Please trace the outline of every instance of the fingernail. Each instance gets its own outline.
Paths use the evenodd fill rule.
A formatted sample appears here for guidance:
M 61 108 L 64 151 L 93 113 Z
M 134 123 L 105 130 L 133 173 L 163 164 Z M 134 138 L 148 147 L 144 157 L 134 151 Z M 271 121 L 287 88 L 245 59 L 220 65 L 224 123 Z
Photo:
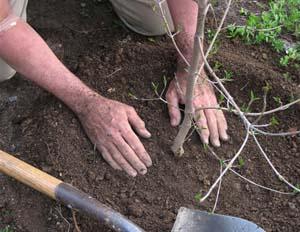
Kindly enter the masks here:
M 214 146 L 216 147 L 220 147 L 220 141 L 219 140 L 215 140 L 213 143 Z
M 116 170 L 121 171 L 123 170 L 119 167 L 112 167 Z
M 224 141 L 228 141 L 229 140 L 229 136 L 226 132 L 225 135 L 224 134 L 223 139 Z
M 143 175 L 145 175 L 147 173 L 147 169 L 141 169 L 139 172 Z
M 152 160 L 151 159 L 146 161 L 146 166 L 148 167 L 152 166 Z
M 130 175 L 133 177 L 136 177 L 137 176 L 137 172 L 136 171 L 132 171 L 131 173 L 130 171 Z
M 151 137 L 151 133 L 149 131 L 145 130 L 145 135 L 148 139 L 149 138 Z
M 179 122 L 179 120 L 174 118 L 172 119 L 171 120 L 171 124 L 173 127 L 178 126 Z
M 171 126 L 177 126 L 175 125 L 176 123 L 175 119 L 171 119 Z
M 201 137 L 203 143 L 205 144 L 209 144 L 209 142 L 208 138 L 205 138 Z

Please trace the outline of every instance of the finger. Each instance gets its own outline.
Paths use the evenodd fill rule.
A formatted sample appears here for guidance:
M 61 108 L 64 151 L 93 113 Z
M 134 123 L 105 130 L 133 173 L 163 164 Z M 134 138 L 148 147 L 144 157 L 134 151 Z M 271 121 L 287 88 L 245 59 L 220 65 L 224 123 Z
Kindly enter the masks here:
M 113 169 L 118 170 L 122 170 L 122 169 L 116 162 L 109 153 L 107 149 L 104 147 L 100 147 L 98 148 L 101 153 L 103 157 Z
M 114 144 L 111 144 L 108 148 L 109 153 L 111 154 L 113 158 L 122 169 L 123 170 L 129 175 L 133 177 L 134 177 L 138 174 L 137 173 L 131 166 L 127 161 L 121 154 Z
M 141 174 L 143 175 L 147 173 L 147 169 L 143 162 L 141 161 L 137 155 L 132 149 L 125 141 L 121 136 L 117 138 L 116 137 L 115 144 L 116 146 L 125 159 L 130 163 L 133 168 Z
M 228 126 L 223 112 L 219 110 L 218 111 L 217 109 L 216 114 L 218 125 L 218 129 L 220 137 L 223 141 L 228 141 L 229 137 L 227 133 Z
M 166 99 L 168 103 L 168 109 L 170 118 L 170 122 L 172 126 L 178 126 L 180 122 L 181 118 L 181 114 L 179 108 L 179 100 L 177 94 L 173 91 L 169 91 L 166 95 Z
M 220 142 L 219 138 L 218 127 L 216 116 L 213 109 L 212 111 L 209 109 L 204 111 L 207 121 L 208 128 L 210 132 L 210 140 L 213 146 L 218 147 L 220 146 Z
M 131 128 L 125 128 L 123 132 L 123 137 L 125 140 L 129 145 L 142 162 L 148 167 L 152 166 L 152 161 L 150 156 L 145 149 L 143 145 L 140 141 L 136 134 L 131 131 Z
M 129 122 L 135 130 L 139 135 L 145 138 L 149 138 L 151 137 L 151 133 L 146 129 L 144 121 L 141 119 L 133 108 L 130 108 L 128 111 L 128 118 Z
M 199 129 L 198 132 L 202 141 L 204 144 L 208 144 L 209 142 L 209 137 L 210 133 L 208 129 L 207 121 L 204 113 L 203 110 L 198 110 L 195 117 L 196 124 Z

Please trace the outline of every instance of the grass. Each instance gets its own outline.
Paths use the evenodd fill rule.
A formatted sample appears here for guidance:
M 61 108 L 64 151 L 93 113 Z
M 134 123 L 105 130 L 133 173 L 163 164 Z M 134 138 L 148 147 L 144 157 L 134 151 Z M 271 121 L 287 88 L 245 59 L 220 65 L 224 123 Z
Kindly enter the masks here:
M 229 38 L 240 38 L 250 44 L 263 44 L 261 43 L 269 44 L 276 51 L 282 55 L 282 56 L 279 62 L 281 66 L 295 65 L 299 67 L 300 59 L 300 42 L 288 46 L 282 38 L 285 35 L 289 35 L 295 41 L 299 41 L 300 37 L 300 0 L 273 0 L 269 2 L 268 9 L 262 12 L 258 15 L 254 14 L 243 8 L 240 10 L 240 14 L 246 18 L 246 24 L 243 26 L 236 26 L 235 24 L 229 25 L 227 32 Z
M 4 227 L 6 228 L 0 229 L 0 232 L 13 232 L 13 229 L 9 226 Z

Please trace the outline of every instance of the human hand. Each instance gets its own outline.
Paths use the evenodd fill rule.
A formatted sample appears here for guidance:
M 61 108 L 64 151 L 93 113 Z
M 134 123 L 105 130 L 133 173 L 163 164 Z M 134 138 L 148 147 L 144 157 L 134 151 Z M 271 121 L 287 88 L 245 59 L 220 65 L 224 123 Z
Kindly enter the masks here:
M 137 114 L 134 108 L 116 101 L 110 100 L 100 96 L 101 95 L 94 94 L 87 102 L 86 108 L 79 116 L 81 122 L 89 138 L 101 153 L 103 157 L 114 169 L 123 170 L 129 175 L 134 177 L 139 173 L 143 175 L 147 173 L 147 167 L 151 167 L 152 163 L 151 159 L 147 152 L 132 128 L 141 136 L 145 138 L 151 137 L 150 132 L 145 128 L 145 124 Z
M 227 130 L 228 126 L 224 115 L 221 110 L 214 109 L 210 109 L 196 110 L 200 108 L 211 107 L 218 107 L 217 100 L 213 88 L 210 83 L 206 79 L 206 74 L 203 72 L 201 77 L 199 77 L 198 82 L 195 87 L 194 98 L 193 104 L 195 109 L 194 118 L 196 124 L 199 129 L 198 131 L 201 139 L 203 143 L 208 144 L 210 139 L 213 146 L 220 147 L 220 139 L 225 141 L 229 139 L 229 137 L 227 134 Z M 188 74 L 184 71 L 176 73 L 176 79 L 172 80 L 169 86 L 167 91 L 166 96 L 168 102 L 168 106 L 171 124 L 173 126 L 178 126 L 181 120 L 181 114 L 179 108 L 179 104 L 185 104 L 185 97 L 187 85 Z

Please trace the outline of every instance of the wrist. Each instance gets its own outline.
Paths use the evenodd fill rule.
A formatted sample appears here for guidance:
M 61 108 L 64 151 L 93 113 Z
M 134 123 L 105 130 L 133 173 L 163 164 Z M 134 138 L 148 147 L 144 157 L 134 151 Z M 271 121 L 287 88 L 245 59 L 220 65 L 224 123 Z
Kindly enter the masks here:
M 78 92 L 74 98 L 75 100 L 70 106 L 71 109 L 80 117 L 86 115 L 94 106 L 95 108 L 95 101 L 98 104 L 102 102 L 106 99 L 96 92 L 88 88 L 89 89 L 83 90 L 85 91 Z

